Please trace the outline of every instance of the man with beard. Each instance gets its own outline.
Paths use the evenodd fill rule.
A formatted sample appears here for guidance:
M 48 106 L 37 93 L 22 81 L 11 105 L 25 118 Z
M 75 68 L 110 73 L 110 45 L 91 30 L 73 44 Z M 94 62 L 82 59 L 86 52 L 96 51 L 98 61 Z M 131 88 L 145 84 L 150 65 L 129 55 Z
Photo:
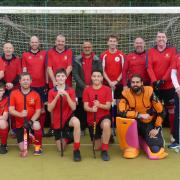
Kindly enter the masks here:
M 35 146 L 34 155 L 41 155 L 42 149 L 42 132 L 40 124 L 38 120 L 39 117 L 41 112 L 41 102 L 40 97 L 38 93 L 32 90 L 31 91 L 30 85 L 32 81 L 30 74 L 26 72 L 20 74 L 20 78 L 19 82 L 20 84 L 20 88 L 12 91 L 9 100 L 9 113 L 13 116 L 15 117 L 16 132 L 17 140 L 20 151 L 20 156 L 25 158 L 28 154 L 27 149 L 24 148 L 24 142 L 25 144 L 23 137 L 23 127 L 30 131 L 31 127 L 33 131 L 34 129 L 34 134 L 35 138 L 34 145 Z
M 46 115 L 45 108 L 45 103 L 47 100 L 47 95 L 45 85 L 46 87 L 46 70 L 45 65 L 46 55 L 46 51 L 44 50 L 40 50 L 40 42 L 38 37 L 36 36 L 32 36 L 29 43 L 30 47 L 29 51 L 22 54 L 22 62 L 23 72 L 27 72 L 31 75 L 32 79 L 32 81 L 31 88 L 37 92 L 40 95 L 42 104 L 41 114 L 40 119 L 40 123 L 43 131 L 44 133 L 44 127 Z
M 129 82 L 133 74 L 138 74 L 142 77 L 144 85 L 149 85 L 150 81 L 149 76 L 147 72 L 146 65 L 146 53 L 144 47 L 145 47 L 145 43 L 142 37 L 137 37 L 134 42 L 134 45 L 135 51 L 130 53 L 126 56 L 126 59 L 123 67 L 123 71 L 122 76 L 124 89 L 125 87 L 126 89 L 130 82 Z
M 162 132 L 161 128 L 163 119 L 163 106 L 153 92 L 153 91 L 152 87 L 148 86 L 143 86 L 143 82 L 141 77 L 138 75 L 133 75 L 130 83 L 131 87 L 127 89 L 123 90 L 122 95 L 123 96 L 119 103 L 119 110 L 120 114 L 119 115 L 123 118 L 128 118 L 135 119 L 137 120 L 138 128 L 138 133 L 143 139 L 147 144 L 151 152 L 158 155 L 159 159 L 165 158 L 167 155 L 164 150 L 163 145 L 164 147 L 164 141 L 162 136 Z M 138 155 L 138 149 L 137 149 L 130 147 L 124 150 L 124 154 L 123 156 L 127 158 L 133 158 L 137 157 Z M 131 155 L 136 154 L 136 156 Z

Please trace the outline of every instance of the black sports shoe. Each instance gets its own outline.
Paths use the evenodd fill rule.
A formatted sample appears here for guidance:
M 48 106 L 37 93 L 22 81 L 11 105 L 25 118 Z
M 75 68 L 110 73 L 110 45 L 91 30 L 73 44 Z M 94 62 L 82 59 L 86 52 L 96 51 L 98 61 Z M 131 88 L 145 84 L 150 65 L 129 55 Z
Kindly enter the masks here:
M 102 160 L 107 161 L 111 160 L 110 159 L 110 158 L 107 151 L 101 151 L 101 156 Z
M 7 147 L 7 145 L 5 145 L 1 144 L 0 149 L 0 154 L 6 154 L 8 152 Z
M 54 130 L 50 128 L 48 132 L 45 134 L 44 133 L 44 137 L 50 137 L 54 136 Z
M 73 157 L 74 161 L 81 161 L 81 155 L 79 150 L 74 150 L 73 153 Z

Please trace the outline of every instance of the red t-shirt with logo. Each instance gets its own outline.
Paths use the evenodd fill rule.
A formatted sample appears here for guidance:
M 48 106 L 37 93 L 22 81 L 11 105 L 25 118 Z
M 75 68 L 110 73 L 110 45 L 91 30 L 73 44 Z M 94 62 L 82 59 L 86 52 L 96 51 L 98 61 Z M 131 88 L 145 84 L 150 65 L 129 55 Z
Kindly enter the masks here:
M 30 52 L 24 52 L 22 55 L 22 66 L 23 68 L 26 67 L 28 72 L 31 76 L 32 78 L 32 82 L 31 86 L 34 87 L 41 87 L 45 86 L 46 81 L 45 80 L 45 69 L 46 55 L 46 51 L 44 50 L 40 51 L 36 52 L 38 53 L 33 53 L 29 51 Z
M 13 55 L 12 59 L 10 60 L 5 60 L 5 58 L 1 57 L 0 58 L 0 71 L 4 71 L 4 78 L 3 78 L 6 82 L 7 83 L 13 83 L 13 82 L 16 78 L 21 72 L 21 62 L 19 58 Z
M 52 68 L 52 69 L 54 73 L 55 74 L 58 69 L 62 68 L 66 69 L 68 66 L 72 66 L 73 54 L 72 50 L 70 49 L 66 49 L 62 52 L 61 53 L 57 52 L 55 48 L 53 48 L 49 50 L 47 54 L 47 66 Z M 71 87 L 72 85 L 72 72 L 68 77 L 66 81 L 66 84 Z M 51 81 L 50 81 L 49 85 L 52 89 L 53 86 Z
M 27 121 L 31 120 L 32 116 L 35 114 L 36 110 L 40 110 L 41 108 L 41 102 L 40 97 L 38 93 L 32 90 L 26 95 L 23 94 L 20 89 L 15 89 L 17 90 L 13 90 L 10 95 L 10 102 L 9 106 L 11 106 L 15 107 L 15 110 L 19 112 L 22 112 L 24 109 L 24 105 L 25 99 L 23 98 L 26 98 L 26 109 L 28 113 L 27 117 Z M 21 128 L 23 126 L 24 122 L 24 118 L 16 117 L 15 116 L 16 128 Z
M 123 72 L 122 76 L 123 80 L 123 85 L 126 86 L 127 86 L 127 81 L 131 79 L 132 75 L 137 74 L 139 74 L 143 79 L 144 84 L 148 85 L 150 82 L 149 76 L 147 72 L 146 65 L 146 52 L 140 53 L 133 52 L 126 55 L 125 62 L 123 68 Z
M 103 85 L 99 88 L 101 89 L 93 89 L 92 85 L 86 88 L 85 89 L 83 93 L 83 102 L 87 102 L 89 106 L 89 107 L 93 107 L 94 104 L 93 103 L 95 99 L 96 95 L 97 96 L 97 100 L 102 104 L 106 104 L 108 102 L 112 102 L 112 92 L 110 88 L 104 85 Z M 104 110 L 100 108 L 99 108 L 97 112 L 96 113 L 96 122 L 98 123 L 101 119 L 102 118 L 107 115 L 110 115 L 110 110 Z M 89 126 L 91 126 L 93 125 L 94 117 L 94 113 L 92 112 L 87 112 L 87 122 Z
M 122 51 L 118 50 L 114 53 L 112 53 L 108 50 L 107 50 L 100 55 L 100 60 L 101 58 L 102 62 L 105 72 L 110 80 L 112 81 L 116 81 L 118 77 L 119 77 L 122 72 L 124 61 L 124 53 Z
M 8 99 L 9 98 L 6 97 L 2 98 L 2 100 L 0 100 L 0 116 L 2 116 L 4 112 L 8 112 Z
M 165 83 L 159 87 L 161 88 L 159 89 L 169 89 L 173 88 L 173 85 L 171 79 L 171 71 L 172 67 L 176 54 L 176 48 L 172 47 L 166 47 L 164 51 L 160 52 L 161 51 L 158 51 L 157 47 L 155 47 L 148 50 L 148 68 L 147 70 L 152 83 L 159 80 L 165 80 Z
M 67 100 L 66 96 L 65 95 L 61 97 L 63 98 L 62 101 L 62 105 L 60 99 L 60 97 L 58 100 L 55 106 L 55 107 L 52 112 L 53 116 L 52 120 L 53 122 L 52 121 L 53 127 L 54 129 L 58 129 L 61 128 L 60 117 L 61 119 L 61 104 L 62 106 L 62 128 L 63 128 L 65 124 L 69 119 L 71 116 L 73 112 L 68 103 Z M 51 103 L 54 99 L 56 96 L 58 92 L 56 87 L 54 88 L 49 91 L 48 98 L 48 103 Z M 76 102 L 75 91 L 73 88 L 67 87 L 66 86 L 66 91 L 69 95 L 73 102 Z

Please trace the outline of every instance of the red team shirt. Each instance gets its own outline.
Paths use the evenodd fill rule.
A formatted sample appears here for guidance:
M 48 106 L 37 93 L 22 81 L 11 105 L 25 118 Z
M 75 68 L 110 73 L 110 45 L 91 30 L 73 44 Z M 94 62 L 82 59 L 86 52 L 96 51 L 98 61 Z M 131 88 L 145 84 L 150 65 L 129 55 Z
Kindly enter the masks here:
M 175 61 L 174 61 L 172 69 L 176 69 L 177 71 L 177 78 L 179 85 L 180 83 L 180 54 L 179 52 L 176 56 Z
M 68 66 L 72 66 L 73 53 L 71 49 L 66 49 L 61 53 L 57 52 L 55 48 L 53 48 L 49 50 L 47 56 L 47 66 L 52 68 L 52 69 L 54 73 L 55 74 L 58 69 L 62 68 L 66 69 Z M 72 74 L 70 74 L 67 79 L 66 82 L 66 83 L 68 86 L 72 86 Z M 53 86 L 51 81 L 49 85 L 52 89 Z
M 111 81 L 116 81 L 118 77 L 119 77 L 122 72 L 122 70 L 124 62 L 124 53 L 118 50 L 114 53 L 113 54 L 108 51 L 110 50 L 107 50 L 101 54 L 100 57 L 100 58 L 103 62 L 103 66 L 105 66 L 105 69 L 104 69 L 108 77 Z
M 102 85 L 100 89 L 93 89 L 92 85 L 86 88 L 85 89 L 83 93 L 83 102 L 88 102 L 89 107 L 93 107 L 93 102 L 95 99 L 96 94 L 97 96 L 97 100 L 102 104 L 106 104 L 106 102 L 112 102 L 112 93 L 110 88 L 104 85 Z M 98 123 L 104 116 L 109 115 L 110 115 L 110 110 L 104 110 L 100 108 L 98 108 L 98 110 L 96 114 L 96 122 Z M 94 117 L 94 113 L 90 112 L 87 112 L 87 122 L 89 126 L 91 126 L 93 125 Z
M 5 97 L 1 100 L 0 101 L 0 116 L 2 116 L 4 112 L 8 112 L 8 99 L 9 98 Z
M 41 87 L 45 86 L 46 81 L 45 78 L 45 66 L 46 56 L 46 52 L 47 51 L 43 50 L 35 54 L 29 51 L 30 52 L 24 52 L 22 55 L 22 66 L 23 68 L 26 67 L 28 72 L 31 76 L 32 78 L 32 82 L 31 86 L 34 87 Z
M 63 103 L 62 110 L 63 112 L 62 116 L 63 120 L 62 118 L 62 124 L 63 128 L 65 124 L 69 119 L 72 116 L 73 112 L 69 105 L 68 104 L 66 96 L 63 96 L 63 100 L 61 101 L 63 101 L 62 105 Z M 54 130 L 55 129 L 57 129 L 61 128 L 60 125 L 60 116 L 61 118 L 60 110 L 61 106 L 60 101 L 60 97 L 57 102 L 55 107 L 52 112 L 53 116 L 53 122 L 52 122 Z M 48 96 L 48 103 L 51 103 L 54 99 L 56 96 L 58 92 L 56 88 L 54 88 L 50 90 Z M 76 102 L 75 91 L 73 88 L 67 88 L 65 89 L 66 91 L 69 95 L 72 100 L 72 101 Z
M 19 58 L 14 56 L 14 54 L 11 60 L 6 60 L 2 57 L 0 57 L 0 71 L 4 71 L 4 76 L 3 80 L 4 79 L 6 83 L 12 83 L 21 72 L 21 62 Z
M 160 89 L 169 89 L 173 88 L 173 86 L 170 75 L 172 67 L 172 65 L 176 55 L 176 48 L 172 47 L 165 47 L 167 48 L 163 51 L 162 52 L 158 51 L 156 47 L 149 49 L 148 54 L 148 68 L 147 70 L 152 83 L 158 80 L 165 80 L 165 84 L 161 85 Z
M 143 78 L 143 82 L 146 84 L 148 84 L 150 80 L 149 77 L 148 72 L 147 74 L 146 63 L 146 53 L 144 52 L 139 54 L 135 52 L 133 52 L 131 53 L 127 55 L 126 54 L 125 62 L 123 68 L 123 72 L 122 76 L 123 80 L 123 85 L 126 86 L 127 86 L 128 79 L 129 80 L 130 80 L 133 74 L 138 74 Z
M 41 109 L 41 102 L 39 94 L 32 90 L 26 96 L 26 106 L 28 113 L 27 120 L 29 121 L 36 111 Z M 10 105 L 8 106 L 12 106 L 16 108 L 14 109 L 19 112 L 22 112 L 24 109 L 24 96 L 20 90 L 21 89 L 17 89 L 13 91 L 12 90 L 10 97 Z M 16 127 L 16 128 L 20 128 L 22 127 L 24 123 L 24 119 L 19 117 L 15 117 Z
M 83 53 L 82 56 L 82 66 L 84 74 L 84 78 L 85 82 L 86 85 L 90 85 L 91 83 L 91 77 L 92 69 L 92 65 L 94 54 L 93 52 L 91 56 L 92 57 L 86 58 L 85 57 Z

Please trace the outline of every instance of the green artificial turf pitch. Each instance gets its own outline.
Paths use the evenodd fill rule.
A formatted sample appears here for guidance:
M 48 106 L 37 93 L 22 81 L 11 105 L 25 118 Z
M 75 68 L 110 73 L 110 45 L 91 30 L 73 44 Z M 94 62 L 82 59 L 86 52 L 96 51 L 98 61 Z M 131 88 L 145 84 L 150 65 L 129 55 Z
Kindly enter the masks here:
M 93 158 L 92 148 L 88 134 L 84 138 L 83 136 L 81 142 L 81 146 L 82 162 L 73 162 L 72 157 L 72 145 L 69 145 L 64 153 L 64 157 L 60 156 L 56 149 L 54 138 L 44 138 L 43 154 L 40 156 L 33 156 L 33 146 L 30 147 L 29 154 L 27 158 L 19 158 L 19 151 L 16 144 L 16 140 L 9 139 L 9 150 L 8 154 L 4 155 L 0 155 L 0 180 L 142 180 L 180 180 L 180 155 L 171 150 L 167 150 L 169 155 L 166 159 L 162 160 L 155 160 L 157 161 L 148 160 L 145 154 L 141 152 L 138 158 L 129 160 L 122 158 L 120 150 L 116 139 L 116 144 L 110 145 L 110 154 L 111 160 L 107 162 L 102 161 L 100 157 L 100 152 L 96 151 L 96 159 Z M 168 143 L 168 129 L 164 130 L 166 139 Z

